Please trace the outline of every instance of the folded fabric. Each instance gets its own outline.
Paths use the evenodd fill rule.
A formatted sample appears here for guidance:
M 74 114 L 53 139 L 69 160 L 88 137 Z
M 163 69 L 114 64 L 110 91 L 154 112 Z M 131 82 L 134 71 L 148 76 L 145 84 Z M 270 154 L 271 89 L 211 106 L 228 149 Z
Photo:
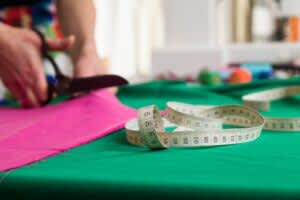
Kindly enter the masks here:
M 27 110 L 14 108 L 0 108 L 0 171 L 6 171 L 32 163 L 67 150 L 80 145 L 105 136 L 123 127 L 127 120 L 135 116 L 135 110 L 122 105 L 114 95 L 109 92 L 102 90 L 85 96 L 55 105 L 51 105 L 41 108 Z

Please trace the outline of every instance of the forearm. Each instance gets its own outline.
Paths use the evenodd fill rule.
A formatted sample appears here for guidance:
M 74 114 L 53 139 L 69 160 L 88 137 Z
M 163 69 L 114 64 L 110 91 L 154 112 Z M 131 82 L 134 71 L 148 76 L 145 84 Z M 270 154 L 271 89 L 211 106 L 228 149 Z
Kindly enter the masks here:
M 62 30 L 65 35 L 69 35 L 74 34 L 76 39 L 75 44 L 71 50 L 69 51 L 73 62 L 77 61 L 79 56 L 86 54 L 92 53 L 96 53 L 95 38 L 94 39 L 95 23 L 95 9 L 92 0 L 57 0 L 57 8 L 59 20 L 61 24 Z

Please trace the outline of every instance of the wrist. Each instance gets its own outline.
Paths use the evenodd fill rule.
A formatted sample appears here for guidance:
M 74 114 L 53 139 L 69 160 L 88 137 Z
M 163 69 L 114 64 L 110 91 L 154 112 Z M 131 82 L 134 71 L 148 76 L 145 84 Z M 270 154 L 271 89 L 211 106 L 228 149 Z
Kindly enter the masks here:
M 95 42 L 93 41 L 85 41 L 87 42 L 82 42 L 75 44 L 71 50 L 70 51 L 70 55 L 74 64 L 75 63 L 82 57 L 89 56 L 97 56 L 97 52 Z

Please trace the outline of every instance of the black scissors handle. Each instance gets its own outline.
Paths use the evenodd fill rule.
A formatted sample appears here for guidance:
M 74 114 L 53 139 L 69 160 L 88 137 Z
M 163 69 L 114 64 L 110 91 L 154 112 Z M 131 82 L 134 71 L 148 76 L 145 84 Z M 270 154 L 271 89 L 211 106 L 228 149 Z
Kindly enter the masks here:
M 72 80 L 71 79 L 63 74 L 59 68 L 58 64 L 55 61 L 51 56 L 49 53 L 49 48 L 47 44 L 46 40 L 43 34 L 38 30 L 34 28 L 32 30 L 38 35 L 41 41 L 41 49 L 42 57 L 46 58 L 50 63 L 52 66 L 54 70 L 57 81 L 55 83 L 48 81 L 47 80 L 48 88 L 48 96 L 46 101 L 41 103 L 43 104 L 41 105 L 45 105 L 49 103 L 54 96 L 55 92 L 60 88 L 57 87 L 67 87 L 68 83 Z
M 43 34 L 38 30 L 34 28 L 33 27 L 33 31 L 35 31 L 39 37 L 41 41 L 41 48 L 42 56 L 48 60 L 50 62 L 54 69 L 56 76 L 59 77 L 61 76 L 64 77 L 63 73 L 60 70 L 57 64 L 53 58 L 52 58 L 48 52 L 49 51 L 49 47 L 48 46 L 45 38 Z
M 128 84 L 128 81 L 122 77 L 115 75 L 102 75 L 83 78 L 71 78 L 66 76 L 62 73 L 54 59 L 50 56 L 49 52 L 49 48 L 47 44 L 46 40 L 43 34 L 37 29 L 33 29 L 41 39 L 41 50 L 42 56 L 50 62 L 54 69 L 56 76 L 56 81 L 55 83 L 48 81 L 48 96 L 47 100 L 42 105 L 48 104 L 55 94 L 58 95 L 72 95 L 76 94 L 89 92 L 93 90 L 110 87 L 123 85 Z

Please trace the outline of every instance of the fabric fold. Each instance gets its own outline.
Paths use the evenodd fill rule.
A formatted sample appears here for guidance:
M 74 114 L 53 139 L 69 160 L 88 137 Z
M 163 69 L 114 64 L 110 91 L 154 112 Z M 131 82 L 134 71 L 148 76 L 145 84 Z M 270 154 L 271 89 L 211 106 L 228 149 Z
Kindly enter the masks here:
M 135 110 L 121 104 L 115 96 L 109 92 L 102 90 L 82 97 L 58 104 L 36 109 L 27 110 L 8 108 L 0 108 L 0 171 L 4 171 L 23 166 L 30 163 L 43 159 L 49 156 L 58 154 L 58 153 L 105 136 L 123 127 L 127 120 L 135 116 Z

